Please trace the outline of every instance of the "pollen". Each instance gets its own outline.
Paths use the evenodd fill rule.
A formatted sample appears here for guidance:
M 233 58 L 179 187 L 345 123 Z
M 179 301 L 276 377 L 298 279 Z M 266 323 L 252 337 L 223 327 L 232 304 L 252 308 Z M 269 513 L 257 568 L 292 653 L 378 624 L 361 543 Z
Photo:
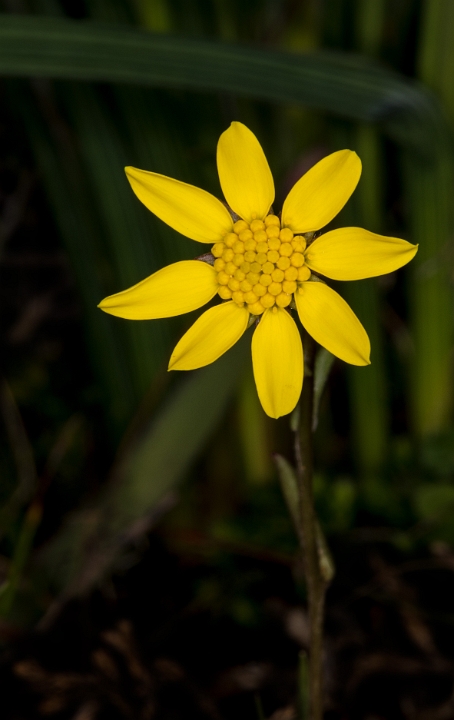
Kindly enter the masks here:
M 252 315 L 260 316 L 266 309 L 279 307 L 284 308 L 289 306 L 293 295 L 298 289 L 300 283 L 308 280 L 312 274 L 305 264 L 306 241 L 304 237 L 294 234 L 289 228 L 281 227 L 280 218 L 270 213 L 264 220 L 254 219 L 250 224 L 243 220 L 239 220 L 233 225 L 233 230 L 212 246 L 211 252 L 214 258 L 214 269 L 217 273 L 218 293 L 223 300 L 231 300 L 241 307 L 245 306 Z

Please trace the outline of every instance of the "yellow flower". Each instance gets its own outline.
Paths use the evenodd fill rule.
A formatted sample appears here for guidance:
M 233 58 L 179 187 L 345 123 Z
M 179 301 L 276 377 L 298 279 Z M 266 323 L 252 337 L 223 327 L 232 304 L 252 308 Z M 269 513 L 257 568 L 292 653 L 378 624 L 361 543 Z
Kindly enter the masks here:
M 376 276 L 393 271 L 411 261 L 418 247 L 400 239 L 380 236 L 358 228 L 344 228 L 330 231 L 310 242 L 311 234 L 327 225 L 343 207 L 356 187 L 361 173 L 361 163 L 355 152 L 342 150 L 325 157 L 297 181 L 284 202 L 281 218 L 269 213 L 275 196 L 273 178 L 263 150 L 254 134 L 240 122 L 234 122 L 220 137 L 217 150 L 217 161 L 220 183 L 231 213 L 222 202 L 203 190 L 162 175 L 128 167 L 126 172 L 134 192 L 146 207 L 178 232 L 198 242 L 212 244 L 210 262 L 201 259 L 181 261 L 165 267 L 131 288 L 102 300 L 99 307 L 106 312 L 126 319 L 141 320 L 175 316 L 201 307 L 218 294 L 223 302 L 207 310 L 190 328 L 176 346 L 170 360 L 169 370 L 189 370 L 199 368 L 216 360 L 239 340 L 253 319 L 258 320 L 252 339 L 252 358 L 255 381 L 262 406 L 269 416 L 277 418 L 292 411 L 299 400 L 303 381 L 303 350 L 300 335 L 289 306 L 295 306 L 301 323 L 317 342 L 342 360 L 355 365 L 369 365 L 370 343 L 364 328 L 344 300 L 312 272 L 337 280 L 355 280 Z

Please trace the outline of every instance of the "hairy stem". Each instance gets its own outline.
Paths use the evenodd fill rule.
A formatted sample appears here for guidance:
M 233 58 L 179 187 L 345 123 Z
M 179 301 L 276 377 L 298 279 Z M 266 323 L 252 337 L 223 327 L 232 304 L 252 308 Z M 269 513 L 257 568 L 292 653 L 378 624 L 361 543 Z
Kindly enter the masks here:
M 314 355 L 315 349 L 313 340 L 306 335 L 304 344 L 305 356 L 305 375 L 300 405 L 300 416 L 299 425 L 295 432 L 294 444 L 300 500 L 300 530 L 299 534 L 304 560 L 304 567 L 308 597 L 308 605 L 310 632 L 309 673 L 309 720 L 321 720 L 323 716 L 323 628 L 325 597 L 328 581 L 320 561 L 319 533 L 313 498 L 313 460 L 312 431 L 314 368 Z

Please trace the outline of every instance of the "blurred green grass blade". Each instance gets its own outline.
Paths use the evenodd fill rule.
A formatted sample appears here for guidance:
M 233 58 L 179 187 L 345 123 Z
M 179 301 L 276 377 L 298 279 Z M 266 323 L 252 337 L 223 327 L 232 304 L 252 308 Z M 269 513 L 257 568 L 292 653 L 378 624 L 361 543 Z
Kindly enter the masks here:
M 99 219 L 94 211 L 89 193 L 87 179 L 80 164 L 71 136 L 64 124 L 53 113 L 53 108 L 45 87 L 36 87 L 41 106 L 46 105 L 44 112 L 47 122 L 45 126 L 29 91 L 23 86 L 15 83 L 9 87 L 9 96 L 12 106 L 22 120 L 27 131 L 33 153 L 47 192 L 77 280 L 83 304 L 87 343 L 93 364 L 104 390 L 105 402 L 110 419 L 117 431 L 123 428 L 135 409 L 135 399 L 121 333 L 105 315 L 97 310 L 96 306 L 105 293 L 101 280 L 106 274 L 101 258 L 100 238 L 102 234 Z
M 449 0 L 424 0 L 422 4 L 422 12 L 419 53 L 417 58 L 418 64 L 418 74 L 422 81 L 439 94 L 451 121 L 454 125 L 454 84 L 452 80 L 454 63 L 454 4 Z
M 356 27 L 356 40 L 358 49 L 362 52 L 370 56 L 378 56 L 382 42 L 383 32 L 383 28 L 386 17 L 386 0 L 356 0 L 356 11 L 355 15 Z
M 354 460 L 364 480 L 378 475 L 386 460 L 389 435 L 389 398 L 385 370 L 380 300 L 375 279 L 351 283 L 345 290 L 345 297 L 365 327 L 371 343 L 371 365 L 363 368 L 348 367 L 348 371 Z
M 106 521 L 111 532 L 116 533 L 144 514 L 145 503 L 149 508 L 178 480 L 202 449 L 216 427 L 237 384 L 249 352 L 250 332 L 245 337 L 215 363 L 187 375 L 184 373 L 179 387 L 168 400 L 160 415 L 152 420 L 142 436 L 121 461 L 116 473 L 115 489 L 108 493 Z
M 109 571 L 122 549 L 144 533 L 162 508 L 167 508 L 166 499 L 206 444 L 219 422 L 242 374 L 250 343 L 250 334 L 248 333 L 239 343 L 215 363 L 205 368 L 187 374 L 166 402 L 160 413 L 151 419 L 123 452 L 111 479 L 104 488 L 101 496 L 89 508 L 74 515 L 54 539 L 41 558 L 41 565 L 45 567 L 55 586 L 69 594 L 78 594 L 86 591 Z
M 2 475 L 2 502 L 0 506 L 0 540 L 9 532 L 10 528 L 17 519 L 23 508 L 31 499 L 36 489 L 37 481 L 37 472 L 33 450 L 18 407 L 14 396 L 6 379 L 0 377 L 0 429 L 5 431 L 10 452 L 14 462 L 16 476 L 12 491 L 8 492 L 8 478 Z
M 362 368 L 348 367 L 348 382 L 350 398 L 353 451 L 355 461 L 367 489 L 368 481 L 376 477 L 385 462 L 389 432 L 389 397 L 387 385 L 384 351 L 384 336 L 381 319 L 380 300 L 376 278 L 350 283 L 342 283 L 340 290 L 365 327 L 371 343 L 371 365 Z M 337 143 L 354 148 L 361 158 L 363 167 L 361 179 L 354 194 L 342 212 L 342 225 L 358 225 L 374 232 L 381 232 L 382 189 L 384 181 L 380 140 L 374 127 L 364 125 L 353 129 L 351 133 L 342 128 L 337 131 Z
M 376 475 L 382 468 L 385 461 L 390 428 L 389 407 L 389 395 L 387 385 L 384 352 L 384 337 L 381 316 L 381 306 L 376 278 L 363 281 L 346 284 L 346 296 L 366 328 L 371 342 L 371 365 L 361 369 L 349 368 L 349 380 L 352 404 L 352 421 L 356 461 L 364 478 Z M 380 141 L 374 128 L 366 126 L 356 128 L 355 145 L 363 164 L 362 177 L 353 200 L 356 218 L 361 226 L 375 232 L 382 231 L 381 208 L 383 180 L 382 155 Z
M 121 0 L 86 0 L 85 4 L 90 15 L 94 17 L 99 17 L 102 21 L 111 22 L 116 22 L 130 24 L 134 21 L 134 8 L 131 7 L 132 3 Z
M 135 0 L 135 3 L 139 20 L 143 26 L 154 32 L 163 33 L 171 31 L 172 27 L 172 22 L 169 4 L 166 0 Z
M 314 374 L 314 388 L 313 409 L 312 430 L 315 431 L 317 429 L 319 417 L 320 405 L 329 375 L 334 362 L 335 358 L 331 353 L 321 346 L 317 352 L 315 361 Z
M 132 241 L 136 251 L 148 251 L 154 269 L 192 255 L 196 252 L 194 243 L 172 229 L 148 211 L 133 198 L 133 207 L 131 203 L 132 196 L 129 184 L 124 187 L 125 176 L 123 172 L 123 165 L 133 165 L 193 183 L 195 173 L 191 172 L 185 161 L 186 149 L 183 142 L 179 114 L 168 107 L 162 92 L 132 86 L 116 85 L 112 89 L 116 107 L 109 105 L 107 115 L 98 99 L 91 97 L 92 111 L 97 119 L 97 125 L 103 124 L 110 138 L 109 143 L 117 160 L 117 168 L 112 168 L 123 190 L 123 206 L 127 197 L 129 204 L 125 219 L 133 215 L 136 225 L 146 217 L 146 227 L 136 227 L 137 234 Z M 166 0 L 150 0 L 143 4 L 138 1 L 136 9 L 143 20 L 157 21 L 159 32 L 170 31 L 170 16 Z M 90 0 L 88 8 L 93 19 L 99 21 L 111 20 L 122 21 L 121 0 Z M 112 230 L 121 255 L 128 251 L 123 238 L 117 231 L 117 223 L 111 219 L 112 215 L 108 206 L 106 222 L 113 225 Z M 85 122 L 85 103 L 78 101 L 78 114 L 87 131 L 91 135 L 91 124 Z M 102 184 L 99 192 L 109 203 L 110 193 L 105 191 Z M 103 157 L 104 165 L 112 154 L 107 146 Z M 101 140 L 104 140 L 104 128 L 100 127 Z M 115 128 L 110 119 L 115 116 Z M 120 261 L 120 268 L 124 263 L 124 256 Z M 71 86 L 71 98 L 75 95 Z
M 410 365 L 412 416 L 415 431 L 422 436 L 440 432 L 449 424 L 452 407 L 452 339 L 453 324 L 452 315 L 453 302 L 452 283 L 452 234 L 453 230 L 452 207 L 452 167 L 449 156 L 439 157 L 435 168 L 420 162 L 411 154 L 405 153 L 405 176 L 410 202 L 409 218 L 412 242 L 419 243 L 419 250 L 409 269 L 411 280 L 409 287 L 410 309 L 414 347 Z
M 107 256 L 114 266 L 114 280 L 104 295 L 134 284 L 167 262 L 166 253 L 161 253 L 162 246 L 172 248 L 181 237 L 172 231 L 143 208 L 132 193 L 124 173 L 124 166 L 131 163 L 131 155 L 118 131 L 118 123 L 112 122 L 112 107 L 107 104 L 102 95 L 89 85 L 59 84 L 57 95 L 77 136 L 77 145 L 90 187 L 90 195 L 96 199 L 97 211 L 102 223 L 108 252 Z M 156 370 L 161 364 L 169 343 L 169 323 L 122 323 L 107 317 L 107 322 L 116 325 L 114 332 L 123 335 L 126 342 L 124 348 L 136 405 L 148 388 Z M 90 11 L 103 19 L 123 19 L 121 3 L 112 4 L 103 0 L 90 0 Z M 142 107 L 147 107 L 141 88 L 118 88 L 119 93 L 142 93 L 141 102 L 127 108 L 127 116 L 143 115 Z M 45 14 L 58 15 L 58 7 L 50 7 L 45 1 L 41 7 Z M 155 144 L 164 144 L 162 134 Z M 91 312 L 100 314 L 94 303 Z M 169 140 L 167 129 L 167 145 Z
M 411 365 L 413 416 L 416 431 L 422 436 L 442 431 L 450 421 L 452 409 L 452 333 L 453 329 L 452 310 L 453 306 L 452 279 L 452 239 L 454 224 L 452 204 L 453 169 L 450 146 L 446 153 L 438 150 L 432 168 L 428 167 L 406 152 L 406 180 L 411 204 L 409 216 L 413 242 L 420 242 L 419 252 L 411 266 L 410 304 L 415 347 Z M 420 77 L 426 84 L 438 93 L 452 123 L 454 122 L 454 98 L 452 78 L 454 71 L 454 4 L 443 0 L 426 0 L 423 4 L 423 11 L 418 62 Z
M 244 461 L 244 475 L 246 480 L 254 485 L 260 485 L 265 483 L 272 477 L 272 469 L 269 436 L 268 430 L 271 430 L 267 418 L 259 401 L 252 371 L 251 369 L 245 376 L 239 390 L 238 401 L 237 431 Z
M 382 329 L 380 300 L 376 280 L 372 279 L 347 285 L 346 296 L 366 327 L 371 343 L 371 365 L 360 370 L 350 367 L 348 375 L 351 404 L 354 456 L 362 477 L 363 487 L 367 494 L 374 486 L 374 482 L 383 466 L 385 461 L 390 428 L 389 403 L 384 354 L 384 338 Z M 379 136 L 373 126 L 363 124 L 354 129 L 354 145 L 361 159 L 363 167 L 361 179 L 350 207 L 355 212 L 355 222 L 371 231 L 379 233 L 383 230 L 382 212 L 383 208 L 382 189 L 384 185 L 383 150 Z M 373 57 L 378 55 L 383 37 L 383 28 L 386 12 L 384 0 L 365 0 L 356 4 L 356 42 L 359 50 Z
M 56 18 L 2 15 L 0 19 L 0 74 L 31 77 L 43 77 L 140 84 L 197 90 L 226 91 L 277 102 L 294 102 L 358 120 L 381 122 L 388 133 L 404 144 L 416 146 L 423 152 L 430 152 L 430 146 L 443 132 L 443 125 L 438 115 L 436 106 L 425 92 L 406 79 L 361 58 L 339 54 L 322 53 L 303 56 L 253 49 L 232 45 L 153 34 L 123 26 Z
M 116 86 L 112 89 L 116 100 L 118 122 L 124 130 L 124 136 L 128 154 L 128 163 L 176 178 L 184 182 L 195 183 L 196 169 L 188 165 L 187 158 L 187 149 L 182 141 L 181 125 L 173 107 L 169 107 L 161 92 L 130 86 Z M 149 244 L 153 245 L 154 261 L 160 266 L 199 254 L 200 248 L 192 241 L 177 233 L 138 204 L 138 211 L 147 218 L 149 229 Z
M 13 556 L 10 561 L 8 568 L 6 579 L 0 589 L 0 617 L 5 619 L 9 617 L 13 609 L 14 603 L 25 568 L 29 560 L 33 545 L 34 538 L 42 517 L 42 508 L 40 504 L 33 502 L 28 509 L 21 524 L 17 540 L 15 544 Z
M 283 496 L 287 506 L 297 536 L 300 537 L 301 532 L 300 507 L 300 496 L 295 468 L 291 464 L 283 455 L 276 454 L 274 458 L 277 470 Z
M 124 173 L 124 168 L 130 160 L 115 127 L 108 117 L 108 110 L 103 104 L 93 88 L 87 85 L 64 87 L 63 94 L 71 122 L 77 134 L 81 156 L 93 194 L 96 198 L 108 245 L 108 257 L 113 260 L 115 271 L 115 285 L 111 290 L 117 292 L 135 284 L 159 268 L 157 245 L 152 232 L 154 219 L 144 210 L 131 190 Z M 124 323 L 124 331 L 127 338 L 131 376 L 138 401 L 146 391 L 157 368 L 161 366 L 170 342 L 168 323 Z
M 168 227 L 143 207 L 132 192 L 124 172 L 124 166 L 134 164 L 133 158 L 116 111 L 92 85 L 63 85 L 66 106 L 78 136 L 79 145 L 106 230 L 109 257 L 114 261 L 117 285 L 115 291 L 129 287 L 166 264 L 194 253 L 194 244 Z M 150 90 L 125 86 L 113 88 L 113 93 L 140 166 L 149 161 L 149 168 L 184 180 L 175 153 L 180 149 L 176 138 L 182 133 L 170 134 L 176 123 L 169 123 L 164 128 L 162 115 Z M 163 366 L 163 360 L 169 348 L 172 323 L 125 323 L 124 331 L 127 336 L 132 377 L 139 400 L 149 387 L 156 370 Z M 94 20 L 124 23 L 132 8 L 122 0 L 88 0 L 88 11 Z M 173 162 L 165 162 L 171 154 Z M 165 5 L 156 7 L 159 12 Z
M 286 458 L 276 453 L 275 461 L 281 486 L 282 493 L 288 508 L 297 536 L 299 537 L 300 543 L 304 543 L 301 532 L 301 502 L 297 476 L 296 471 Z M 335 569 L 333 561 L 324 533 L 316 517 L 315 522 L 317 551 L 320 568 L 321 573 L 326 582 L 330 582 L 335 575 Z
M 149 226 L 144 222 L 145 214 L 135 212 L 140 206 L 128 183 L 124 170 L 128 158 L 114 125 L 109 120 L 107 113 L 93 88 L 87 85 L 71 85 L 64 88 L 65 105 L 77 135 L 82 159 L 103 223 L 107 230 L 109 248 L 115 261 L 116 273 L 116 281 L 126 286 L 136 283 L 157 266 L 154 248 L 149 236 Z

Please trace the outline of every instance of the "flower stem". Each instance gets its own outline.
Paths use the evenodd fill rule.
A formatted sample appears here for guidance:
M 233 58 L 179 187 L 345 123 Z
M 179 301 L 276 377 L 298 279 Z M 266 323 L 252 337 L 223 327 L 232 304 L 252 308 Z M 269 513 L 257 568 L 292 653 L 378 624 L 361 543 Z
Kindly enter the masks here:
M 321 532 L 319 528 L 314 506 L 313 493 L 313 455 L 312 430 L 314 371 L 314 362 L 315 348 L 313 340 L 306 334 L 304 341 L 305 359 L 305 376 L 300 404 L 299 422 L 294 433 L 294 446 L 300 503 L 300 526 L 298 534 L 303 552 L 305 577 L 307 586 L 310 633 L 309 672 L 309 720 L 321 720 L 323 716 L 323 630 L 325 595 L 332 574 L 326 571 L 321 540 Z

